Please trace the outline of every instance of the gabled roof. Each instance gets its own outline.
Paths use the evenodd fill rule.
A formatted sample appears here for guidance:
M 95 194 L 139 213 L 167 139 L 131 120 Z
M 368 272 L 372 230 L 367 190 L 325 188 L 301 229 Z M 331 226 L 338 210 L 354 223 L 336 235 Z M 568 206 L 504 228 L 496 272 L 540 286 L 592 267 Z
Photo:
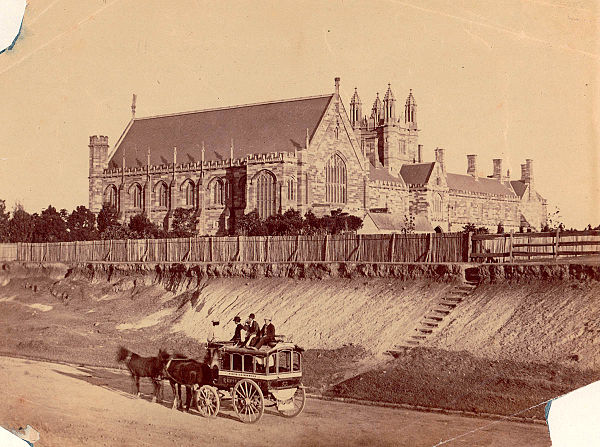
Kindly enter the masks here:
M 173 147 L 177 147 L 177 163 L 201 162 L 202 141 L 205 145 L 205 161 L 229 159 L 232 139 L 234 148 L 234 158 L 242 158 L 249 154 L 280 152 L 290 152 L 305 146 L 307 129 L 311 137 L 319 124 L 333 96 L 328 95 L 230 107 L 134 119 L 120 141 L 109 162 L 109 168 L 121 167 L 123 153 L 128 167 L 146 166 L 148 148 L 151 156 L 150 165 L 173 163 Z
M 415 185 L 420 185 L 425 184 L 428 182 L 434 166 L 434 162 L 430 162 L 428 163 L 405 164 L 401 167 L 400 174 L 406 184 Z
M 369 176 L 370 180 L 382 181 L 389 182 L 394 182 L 404 184 L 403 179 L 396 177 L 389 173 L 388 169 L 383 167 L 376 167 L 369 163 L 369 169 L 370 167 Z
M 510 183 L 515 192 L 519 197 L 520 198 L 522 198 L 526 191 L 527 191 L 528 185 L 524 182 L 520 180 L 512 180 L 514 181 L 510 181 Z M 536 191 L 534 191 L 536 195 L 538 200 L 542 201 L 544 200 L 542 196 Z
M 515 196 L 515 194 L 509 186 L 494 179 L 482 177 L 477 177 L 477 179 L 470 175 L 455 174 L 449 173 L 447 175 L 447 184 L 449 189 L 479 193 L 507 196 Z
M 373 221 L 376 227 L 381 231 L 400 231 L 404 229 L 406 225 L 403 216 L 385 213 L 368 213 L 368 215 Z M 434 232 L 433 227 L 426 217 L 418 214 L 414 219 L 414 232 Z

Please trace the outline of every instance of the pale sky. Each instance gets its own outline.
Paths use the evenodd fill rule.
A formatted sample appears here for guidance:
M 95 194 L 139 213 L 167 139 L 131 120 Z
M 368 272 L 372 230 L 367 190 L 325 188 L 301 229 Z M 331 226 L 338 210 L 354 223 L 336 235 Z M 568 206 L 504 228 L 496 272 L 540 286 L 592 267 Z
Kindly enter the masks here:
M 334 88 L 333 77 L 341 76 L 341 90 L 346 108 L 356 86 L 367 115 L 378 91 L 382 96 L 390 82 L 401 110 L 411 87 L 418 105 L 418 123 L 426 160 L 432 160 L 434 147 L 445 147 L 449 172 L 466 173 L 466 154 L 476 153 L 482 174 L 492 174 L 492 158 L 508 158 L 513 179 L 520 177 L 520 164 L 533 157 L 536 187 L 552 208 L 558 205 L 566 226 L 600 225 L 600 153 L 599 14 L 597 1 L 516 0 L 512 1 L 278 1 L 268 2 L 129 0 L 28 0 L 21 36 L 12 50 L 0 54 L 0 136 L 0 195 L 11 209 L 16 200 L 32 213 L 50 205 L 70 210 L 88 202 L 88 138 L 94 134 L 108 135 L 111 148 L 130 119 L 131 94 L 137 93 L 137 116 L 151 115 L 330 93 Z

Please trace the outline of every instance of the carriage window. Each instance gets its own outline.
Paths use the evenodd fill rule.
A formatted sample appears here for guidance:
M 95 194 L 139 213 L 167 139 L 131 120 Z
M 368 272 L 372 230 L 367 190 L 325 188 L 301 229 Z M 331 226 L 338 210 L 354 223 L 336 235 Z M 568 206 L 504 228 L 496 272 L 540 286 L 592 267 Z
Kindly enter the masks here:
M 276 373 L 276 367 L 275 354 L 271 354 L 268 358 L 268 372 L 271 373 Z
M 293 355 L 293 371 L 300 371 L 300 353 L 296 352 L 294 352 Z
M 230 370 L 231 368 L 231 358 L 230 354 L 223 354 L 222 357 L 222 369 L 225 370 Z
M 242 355 L 240 354 L 233 354 L 232 357 L 233 357 L 232 362 L 232 367 L 231 369 L 235 371 L 242 371 Z
M 243 358 L 244 362 L 243 366 L 243 370 L 247 372 L 254 372 L 254 357 L 251 355 L 244 355 Z
M 279 373 L 284 372 L 290 372 L 291 370 L 291 352 L 289 351 L 280 351 L 278 354 L 278 359 Z

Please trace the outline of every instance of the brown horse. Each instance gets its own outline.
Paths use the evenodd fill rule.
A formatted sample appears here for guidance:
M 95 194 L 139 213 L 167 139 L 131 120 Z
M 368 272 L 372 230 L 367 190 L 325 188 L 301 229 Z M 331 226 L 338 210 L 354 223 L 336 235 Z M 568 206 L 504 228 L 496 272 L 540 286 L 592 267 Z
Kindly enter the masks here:
M 156 402 L 159 397 L 161 389 L 161 381 L 164 368 L 170 358 L 167 352 L 160 349 L 157 357 L 142 357 L 123 347 L 119 347 L 117 354 L 117 362 L 124 362 L 131 374 L 135 389 L 135 395 L 140 396 L 140 388 L 139 383 L 140 377 L 148 377 L 152 381 L 154 388 L 154 395 L 152 401 Z
M 181 390 L 181 385 L 186 386 L 186 411 L 189 411 L 192 395 L 196 388 L 205 385 L 211 385 L 218 379 L 218 368 L 212 368 L 206 363 L 202 363 L 179 354 L 175 354 L 168 362 L 165 367 L 164 377 L 169 379 L 173 391 L 174 399 L 172 408 L 183 409 Z

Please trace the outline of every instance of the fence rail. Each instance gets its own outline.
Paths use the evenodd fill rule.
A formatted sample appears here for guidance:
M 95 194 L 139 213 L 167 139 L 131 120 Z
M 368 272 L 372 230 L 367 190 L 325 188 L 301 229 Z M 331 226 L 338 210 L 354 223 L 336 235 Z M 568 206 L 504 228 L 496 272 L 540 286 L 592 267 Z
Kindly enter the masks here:
M 300 236 L 206 237 L 171 239 L 107 240 L 49 243 L 19 243 L 6 252 L 6 259 L 28 262 L 186 262 L 339 262 L 351 261 L 358 262 L 462 262 L 468 260 L 467 237 L 462 233 L 406 235 L 394 234 L 376 235 L 358 235 L 354 234 L 334 235 Z
M 472 248 L 469 259 L 477 261 L 496 259 L 506 262 L 512 262 L 516 260 L 541 260 L 545 258 L 557 258 L 563 256 L 595 256 L 600 255 L 600 230 L 574 231 L 562 231 L 558 230 L 556 232 L 534 233 L 490 234 L 472 236 Z
M 573 232 L 486 234 L 475 235 L 460 233 L 402 235 L 396 234 L 359 235 L 354 234 L 334 235 L 300 236 L 205 237 L 170 239 L 108 240 L 45 243 L 0 244 L 0 261 L 49 262 L 81 263 L 88 262 L 148 262 L 152 263 L 207 262 L 213 263 L 226 262 L 410 262 L 484 262 L 494 260 L 508 262 L 570 256 L 600 255 L 600 230 Z

